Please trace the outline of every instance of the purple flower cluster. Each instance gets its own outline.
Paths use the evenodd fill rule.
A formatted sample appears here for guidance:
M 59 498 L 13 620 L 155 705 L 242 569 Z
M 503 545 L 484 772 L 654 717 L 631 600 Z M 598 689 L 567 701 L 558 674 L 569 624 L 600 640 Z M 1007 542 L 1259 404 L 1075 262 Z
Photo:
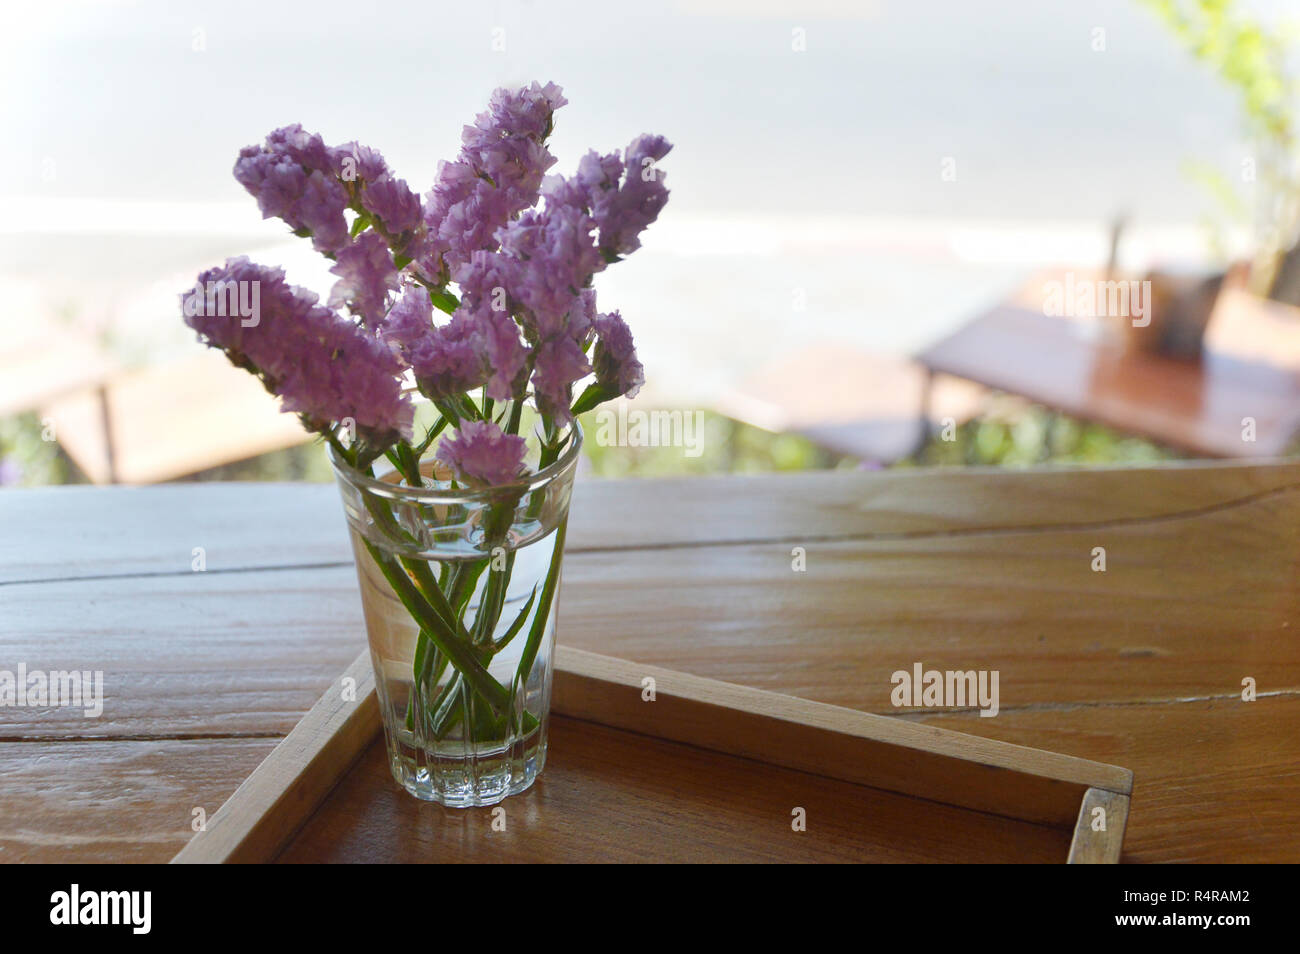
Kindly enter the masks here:
M 490 421 L 472 421 L 461 424 L 454 436 L 443 438 L 435 456 L 453 470 L 458 478 L 471 485 L 500 485 L 514 481 L 522 475 L 526 446 L 524 439 L 516 435 L 505 434 L 498 425 Z
M 673 147 L 662 136 L 642 135 L 633 140 L 625 150 L 622 158 L 616 153 L 600 155 L 592 151 L 582 158 L 576 175 L 568 179 L 558 176 L 547 177 L 542 188 L 548 202 L 581 209 L 589 214 L 598 232 L 597 245 L 607 262 L 629 254 L 640 247 L 640 233 L 657 218 L 668 198 L 664 172 L 657 165 Z
M 344 212 L 349 203 L 348 193 L 334 173 L 334 157 L 319 135 L 309 134 L 296 124 L 272 131 L 264 146 L 253 145 L 243 148 L 234 168 L 234 176 L 257 200 L 264 218 L 277 217 L 284 219 L 297 233 L 310 236 L 317 250 L 329 254 L 336 253 L 348 243 L 348 227 Z
M 337 261 L 333 271 L 341 277 L 330 295 L 331 306 L 344 305 L 369 325 L 377 324 L 387 311 L 389 294 L 398 287 L 398 269 L 393 256 L 424 244 L 421 202 L 404 181 L 393 176 L 379 152 L 354 142 L 328 148 L 318 134 L 309 134 L 296 124 L 272 131 L 263 145 L 244 147 L 234 167 L 235 178 L 256 198 L 264 217 L 281 217 L 299 235 L 310 236 L 316 249 Z M 352 239 L 345 211 L 366 215 L 380 232 L 368 231 Z
M 572 177 L 546 176 L 555 160 L 546 147 L 556 110 L 566 103 L 559 86 L 534 84 L 520 90 L 495 90 L 487 109 L 464 129 L 458 158 L 440 165 L 437 182 L 423 200 L 388 167 L 380 152 L 353 141 L 332 148 L 297 124 L 274 130 L 261 145 L 241 149 L 233 174 L 256 199 L 264 217 L 278 216 L 331 260 L 337 280 L 324 306 L 309 292 L 285 284 L 283 272 L 235 259 L 200 276 L 200 283 L 256 282 L 261 290 L 261 321 L 186 310 L 186 320 L 210 346 L 223 348 L 233 362 L 254 372 L 316 431 L 350 417 L 375 452 L 411 432 L 412 408 L 399 383 L 408 369 L 426 397 L 456 402 L 458 428 L 442 442 L 437 454 L 468 482 L 495 484 L 515 479 L 522 470 L 524 441 L 500 428 L 460 398 L 480 388 L 494 401 L 524 400 L 530 388 L 538 410 L 556 425 L 570 421 L 574 386 L 594 372 L 596 383 L 582 404 L 636 393 L 645 378 L 628 327 L 618 313 L 598 314 L 592 277 L 639 247 L 641 232 L 657 218 L 669 195 L 657 164 L 672 148 L 661 136 L 640 136 L 621 153 L 587 153 Z M 452 315 L 435 324 L 433 304 Z M 459 299 L 447 288 L 454 280 Z
M 480 326 L 512 315 L 531 350 L 531 383 L 540 412 L 561 422 L 570 420 L 573 385 L 594 370 L 586 355 L 594 337 L 597 380 L 608 398 L 637 392 L 644 378 L 628 328 L 618 314 L 597 315 L 591 279 L 610 262 L 640 246 L 640 232 L 659 215 L 668 193 L 656 164 L 672 148 L 662 137 L 641 136 L 628 146 L 624 156 L 587 154 L 573 178 L 553 177 L 545 181 L 545 208 L 526 210 L 497 231 L 500 250 L 476 250 L 452 272 L 463 298 L 454 320 L 473 321 Z M 523 383 L 512 374 L 493 377 L 493 397 L 518 397 Z M 501 328 L 501 338 L 518 340 L 512 329 Z
M 460 308 L 444 326 L 432 324 L 432 308 L 428 293 L 419 285 L 410 285 L 392 308 L 380 331 L 381 335 L 394 346 L 404 363 L 412 369 L 422 392 L 433 399 L 445 398 L 485 386 L 490 397 L 499 400 L 508 400 L 520 392 L 520 376 L 526 368 L 528 353 L 511 318 L 505 313 L 490 313 L 480 319 Z
M 330 293 L 329 305 L 334 308 L 345 304 L 370 327 L 377 327 L 384 319 L 388 311 L 389 294 L 399 288 L 399 275 L 384 239 L 377 232 L 367 231 L 340 252 L 331 272 L 341 277 Z
M 282 396 L 282 410 L 301 414 L 308 429 L 324 432 L 333 422 L 354 421 L 358 435 L 380 448 L 412 433 L 413 407 L 399 385 L 400 364 L 383 342 L 321 304 L 313 292 L 286 284 L 283 270 L 259 266 L 242 257 L 228 260 L 224 266 L 207 270 L 197 278 L 202 289 L 238 287 L 239 283 L 256 283 L 259 312 L 256 323 L 246 323 L 195 300 L 195 288 L 183 293 L 185 320 L 210 347 L 223 349 L 233 364 L 259 374 L 269 391 Z
M 477 117 L 474 125 L 463 127 L 461 152 L 455 161 L 441 163 L 437 183 L 426 197 L 425 220 L 430 238 L 420 261 L 421 271 L 428 277 L 445 278 L 476 251 L 496 249 L 496 232 L 515 215 L 536 203 L 543 177 L 555 160 L 544 145 L 553 125 L 553 112 L 567 102 L 554 82 L 543 86 L 535 82 L 529 87 L 515 91 L 500 88 L 493 93 L 488 109 Z
M 644 368 L 637 359 L 631 331 L 616 310 L 598 317 L 593 323 L 597 338 L 593 353 L 592 362 L 597 381 L 608 394 L 634 397 L 644 382 Z
M 385 232 L 392 236 L 400 236 L 404 233 L 412 232 L 420 226 L 423 210 L 419 197 L 411 191 L 404 180 L 385 174 L 372 181 L 367 181 L 361 191 L 361 205 L 376 220 L 380 223 Z

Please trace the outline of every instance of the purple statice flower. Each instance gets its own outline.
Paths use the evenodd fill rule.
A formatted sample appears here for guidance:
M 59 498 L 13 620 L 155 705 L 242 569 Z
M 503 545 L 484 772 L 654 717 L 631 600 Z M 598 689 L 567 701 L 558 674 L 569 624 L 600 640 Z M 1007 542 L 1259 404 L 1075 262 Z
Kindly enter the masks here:
M 270 152 L 261 146 L 254 145 L 242 148 L 233 170 L 235 178 L 257 201 L 264 218 L 278 217 L 287 219 L 291 216 L 295 205 L 305 190 L 307 173 L 298 162 L 287 156 Z
M 349 321 L 337 318 L 322 329 L 324 333 L 291 352 L 295 360 L 275 391 L 283 397 L 283 410 L 300 413 L 306 421 L 323 424 L 353 419 L 360 438 L 381 447 L 399 438 L 409 438 L 412 432 L 413 408 L 402 392 L 399 378 L 401 366 L 386 344 Z
M 413 369 L 421 389 L 432 398 L 446 397 L 485 384 L 489 398 L 505 401 L 518 397 L 523 387 L 523 373 L 527 366 L 529 352 L 520 340 L 518 327 L 507 312 L 488 309 L 477 312 L 463 304 L 445 326 L 435 327 L 432 321 L 432 308 L 428 292 L 418 285 L 410 285 L 392 308 L 380 328 L 381 336 L 394 347 L 404 363 Z
M 480 342 L 485 365 L 488 370 L 486 385 L 486 395 L 494 400 L 506 401 L 518 397 L 523 388 L 529 353 L 520 339 L 519 330 L 514 320 L 506 312 L 490 310 L 480 316 Z
M 331 151 L 324 144 L 320 135 L 307 133 L 300 124 L 292 124 L 272 131 L 266 138 L 266 147 L 271 153 L 288 157 L 309 171 L 332 172 Z
M 568 102 L 558 84 L 549 81 L 544 87 L 535 81 L 529 86 L 514 90 L 499 88 L 494 91 L 489 100 L 488 109 L 476 117 L 475 124 L 464 128 L 462 138 L 466 145 L 478 149 L 490 148 L 495 140 L 514 136 L 527 137 L 540 141 L 548 137 L 553 125 L 553 113 Z
M 625 150 L 626 173 L 622 185 L 616 190 L 601 191 L 596 197 L 591 211 L 599 230 L 599 246 L 607 258 L 627 255 L 640 247 L 640 233 L 657 218 L 668 198 L 668 191 L 664 183 L 665 175 L 656 165 L 673 147 L 661 136 L 643 135 L 636 138 Z
M 422 351 L 432 344 L 435 329 L 432 318 L 432 304 L 427 291 L 419 285 L 409 284 L 389 311 L 379 329 L 381 337 L 395 347 L 409 366 L 411 354 Z
M 495 232 L 515 211 L 509 194 L 481 179 L 477 179 L 448 209 L 437 224 L 434 234 L 439 247 L 445 249 L 444 258 L 450 269 L 466 260 L 475 250 L 496 248 Z
M 560 335 L 542 342 L 535 350 L 532 380 L 534 395 L 538 408 L 542 413 L 561 422 L 566 422 L 571 418 L 572 386 L 592 370 L 578 341 L 566 335 Z
M 440 164 L 436 183 L 423 202 L 388 166 L 380 152 L 352 141 L 332 148 L 297 124 L 271 131 L 262 145 L 245 147 L 235 165 L 235 176 L 257 200 L 264 217 L 278 216 L 334 261 L 335 284 L 326 305 L 283 282 L 283 274 L 235 260 L 211 275 L 219 281 L 246 274 L 268 284 L 267 315 L 277 319 L 265 328 L 197 313 L 190 322 L 211 345 L 225 349 L 233 361 L 257 373 L 313 426 L 349 400 L 369 407 L 366 420 L 349 414 L 375 434 L 407 433 L 410 415 L 396 381 L 409 368 L 423 393 L 438 401 L 482 387 L 493 400 L 521 400 L 530 388 L 540 411 L 555 421 L 568 422 L 574 386 L 592 372 L 605 395 L 634 395 L 645 377 L 629 331 L 618 312 L 597 315 L 592 279 L 608 265 L 639 247 L 641 232 L 657 218 L 669 194 L 656 164 L 673 148 L 661 136 L 641 135 L 620 153 L 587 152 L 570 178 L 545 175 L 555 160 L 546 148 L 556 110 L 566 103 L 559 86 L 534 83 L 519 90 L 498 89 L 472 125 L 464 127 L 457 160 Z M 445 325 L 434 325 L 434 308 L 456 301 L 444 288 L 451 279 L 458 284 L 459 306 Z M 348 210 L 362 218 L 349 229 Z M 336 312 L 346 305 L 353 321 Z
M 555 161 L 543 145 L 553 126 L 553 112 L 567 103 L 560 88 L 552 82 L 543 87 L 535 81 L 531 86 L 516 90 L 500 88 L 493 92 L 487 110 L 477 116 L 473 125 L 464 127 L 462 134 L 462 147 L 458 160 L 471 168 L 479 179 L 487 178 L 493 186 L 512 197 L 510 203 L 517 211 L 534 204 L 545 172 Z
M 332 422 L 355 421 L 358 436 L 381 447 L 411 433 L 413 408 L 400 387 L 401 366 L 386 343 L 319 303 L 315 293 L 285 283 L 283 270 L 257 265 L 242 257 L 200 274 L 197 285 L 182 296 L 185 320 L 209 346 L 223 350 L 231 362 L 260 376 L 269 391 L 282 397 L 282 409 L 300 414 L 309 430 L 324 431 Z M 214 301 L 247 282 L 255 289 L 258 312 L 255 322 L 245 322 L 225 308 L 212 307 Z
M 604 267 L 604 261 L 593 244 L 591 220 L 578 208 L 560 205 L 540 213 L 529 211 L 501 231 L 502 249 L 497 252 L 478 251 L 454 272 L 462 294 L 462 311 L 474 316 L 486 335 L 485 361 L 490 372 L 489 395 L 502 400 L 519 395 L 519 376 L 527 366 L 528 350 L 519 342 L 519 331 L 512 317 L 517 314 L 525 337 L 534 350 L 532 380 L 535 396 L 543 412 L 567 421 L 573 383 L 591 371 L 582 347 L 594 317 L 594 293 L 587 286 L 593 273 Z
M 546 177 L 541 190 L 549 202 L 577 206 L 589 211 L 598 205 L 604 194 L 618 189 L 624 163 L 617 152 L 601 155 L 592 150 L 588 152 L 579 162 L 577 173 L 571 177 L 556 175 Z
M 437 182 L 426 198 L 425 219 L 431 239 L 417 265 L 423 274 L 445 276 L 478 250 L 493 250 L 497 247 L 496 232 L 515 215 L 536 203 L 545 171 L 556 161 L 543 144 L 553 125 L 553 112 L 566 102 L 558 86 L 534 84 L 516 91 L 496 89 L 485 112 L 462 131 L 462 148 L 456 161 L 441 163 Z
M 468 261 L 457 266 L 452 276 L 457 282 L 461 304 L 471 312 L 499 311 L 512 315 L 520 309 L 519 303 L 511 297 L 511 288 L 518 282 L 520 273 L 527 265 L 499 252 L 480 251 L 473 252 Z
M 551 176 L 544 181 L 542 192 L 546 196 L 548 210 L 552 205 L 579 208 L 591 216 L 598 229 L 597 245 L 604 259 L 612 262 L 640 247 L 640 233 L 656 219 L 667 200 L 668 191 L 664 185 L 665 175 L 656 165 L 673 147 L 661 136 L 641 135 L 628 146 L 622 159 L 615 153 L 603 155 L 591 151 L 583 157 L 573 177 Z
M 510 483 L 522 476 L 526 445 L 524 439 L 516 435 L 505 434 L 498 425 L 490 421 L 469 421 L 461 424 L 454 434 L 442 438 L 435 456 L 450 468 L 458 478 L 468 484 L 493 486 Z
M 373 182 L 390 172 L 382 155 L 379 151 L 354 141 L 329 149 L 329 169 L 336 177 L 345 182 Z
M 513 270 L 509 296 L 526 310 L 526 325 L 531 336 L 540 341 L 562 333 L 576 296 L 588 285 L 593 275 L 605 267 L 605 262 L 595 245 L 592 233 L 596 223 L 582 209 L 568 205 L 548 205 L 543 212 L 528 211 L 500 231 L 502 253 L 521 264 Z
M 419 226 L 422 219 L 422 207 L 419 197 L 409 189 L 405 181 L 386 174 L 372 181 L 367 181 L 361 193 L 361 205 L 374 217 L 379 220 L 388 235 L 396 237 Z
M 329 304 L 332 308 L 345 304 L 371 328 L 378 327 L 387 313 L 389 293 L 397 291 L 400 283 L 399 275 L 385 240 L 376 232 L 366 231 L 338 254 L 336 263 L 329 271 L 341 277 L 332 289 Z
M 336 253 L 346 246 L 349 240 L 347 221 L 342 213 L 348 202 L 346 192 L 337 181 L 319 172 L 313 172 L 307 179 L 305 188 L 294 209 L 291 223 L 310 232 L 315 249 L 327 253 Z
M 592 363 L 596 378 L 601 387 L 612 396 L 634 397 L 644 382 L 644 368 L 637 358 L 633 340 L 630 330 L 618 312 L 613 312 L 597 316 L 593 323 L 597 339 L 593 350 Z
M 596 306 L 596 291 L 591 288 L 584 288 L 575 299 L 566 320 L 566 332 L 576 340 L 585 341 L 589 338 L 589 331 L 592 327 L 597 317 Z
M 476 321 L 467 313 L 459 308 L 447 324 L 434 329 L 431 335 L 406 353 L 406 358 L 415 374 L 417 383 L 424 394 L 435 400 L 467 392 L 482 385 L 487 375 L 483 359 L 483 344 Z
M 328 153 L 319 136 L 306 134 L 299 125 L 280 128 L 268 135 L 265 146 L 249 146 L 242 149 L 234 167 L 234 176 L 257 200 L 264 218 L 280 217 L 296 232 L 311 236 L 316 250 L 329 254 L 335 253 L 347 243 L 348 230 L 344 212 L 348 204 L 347 192 L 332 175 Z

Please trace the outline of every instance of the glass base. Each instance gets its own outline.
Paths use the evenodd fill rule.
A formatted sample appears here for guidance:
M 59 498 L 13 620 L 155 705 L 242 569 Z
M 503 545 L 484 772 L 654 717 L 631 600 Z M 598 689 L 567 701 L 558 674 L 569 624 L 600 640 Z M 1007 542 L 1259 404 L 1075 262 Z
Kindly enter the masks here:
M 454 808 L 484 807 L 498 804 L 506 798 L 527 790 L 541 773 L 546 759 L 545 733 L 536 731 L 511 747 L 479 748 L 469 755 L 459 746 L 449 751 L 431 751 L 414 744 L 414 738 L 405 732 L 397 745 L 389 747 L 390 768 L 394 778 L 405 790 L 418 799 Z

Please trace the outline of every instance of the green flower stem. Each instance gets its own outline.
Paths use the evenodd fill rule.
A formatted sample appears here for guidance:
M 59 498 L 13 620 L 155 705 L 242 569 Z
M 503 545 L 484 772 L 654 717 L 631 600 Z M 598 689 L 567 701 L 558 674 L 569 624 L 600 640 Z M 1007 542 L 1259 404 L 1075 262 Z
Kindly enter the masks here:
M 417 643 L 413 663 L 415 678 L 412 688 L 412 693 L 408 698 L 405 716 L 405 724 L 408 729 L 414 729 L 414 713 L 419 704 L 422 684 L 420 676 L 424 669 L 425 660 L 429 653 L 430 642 L 426 631 L 422 628 L 418 631 Z
M 405 719 L 407 727 L 414 730 L 417 718 L 439 740 L 469 713 L 473 714 L 464 730 L 468 739 L 504 738 L 513 716 L 515 696 L 526 683 L 544 635 L 557 586 L 567 521 L 557 527 L 551 562 L 540 596 L 535 587 L 520 613 L 499 640 L 492 640 L 506 600 L 516 554 L 511 550 L 503 566 L 497 567 L 495 556 L 479 561 L 459 562 L 435 576 L 427 560 L 385 553 L 366 539 L 365 548 L 419 628 L 413 663 L 414 684 Z M 534 618 L 514 677 L 508 689 L 491 676 L 485 665 L 520 633 L 531 612 Z M 381 531 L 394 539 L 418 545 L 384 501 L 363 493 L 364 504 Z M 489 509 L 484 529 L 490 541 L 502 545 L 519 499 L 499 501 Z M 390 450 L 389 457 L 407 482 L 420 486 L 419 456 L 404 442 Z M 488 576 L 473 624 L 467 631 L 464 616 L 484 569 Z M 557 460 L 564 443 L 556 441 L 543 444 L 539 470 Z M 448 666 L 456 670 L 430 704 L 425 694 L 440 681 Z M 522 401 L 510 408 L 508 429 L 517 431 L 521 419 Z M 522 730 L 531 731 L 539 724 L 536 717 L 524 710 L 519 723 Z M 355 456 L 332 441 L 348 462 L 355 464 Z M 543 500 L 533 500 L 528 511 L 535 517 Z M 441 425 L 456 414 L 444 414 Z
M 427 634 L 429 640 L 474 690 L 499 715 L 509 710 L 512 693 L 490 676 L 468 644 L 468 639 L 459 625 L 454 630 L 445 620 L 441 611 L 450 610 L 429 573 L 429 580 L 434 582 L 434 591 L 441 600 L 441 607 L 432 606 L 399 565 L 369 541 L 365 541 L 366 548 L 405 608 Z
M 510 551 L 506 558 L 504 568 L 498 569 L 494 564 L 490 570 L 488 579 L 475 621 L 471 636 L 476 645 L 491 639 L 503 608 L 515 557 L 514 551 Z M 495 564 L 495 556 L 489 561 Z
M 413 577 L 419 589 L 418 593 L 436 612 L 444 626 L 451 634 L 465 642 L 469 642 L 469 636 L 459 622 L 459 618 L 452 610 L 425 560 L 404 557 L 399 559 L 403 568 Z M 400 527 L 392 513 L 377 500 L 364 492 L 362 496 L 368 511 L 387 534 L 399 538 L 403 537 L 414 545 L 414 539 Z M 367 547 L 374 553 L 375 549 L 367 540 Z M 403 574 L 403 578 L 409 583 L 410 579 Z
M 537 596 L 537 590 L 535 586 L 527 601 L 511 625 L 498 641 L 492 643 L 491 650 L 494 655 L 502 651 L 511 642 L 521 629 Z
M 464 613 L 477 585 L 477 582 L 488 562 L 487 560 L 474 561 L 472 565 L 461 563 L 456 566 L 450 578 L 450 586 L 447 591 L 449 595 L 449 601 L 458 619 L 463 619 Z
M 435 740 L 441 741 L 458 722 L 464 709 L 456 704 L 459 699 L 463 681 L 457 672 L 449 681 L 435 700 L 431 710 L 432 714 L 429 729 Z

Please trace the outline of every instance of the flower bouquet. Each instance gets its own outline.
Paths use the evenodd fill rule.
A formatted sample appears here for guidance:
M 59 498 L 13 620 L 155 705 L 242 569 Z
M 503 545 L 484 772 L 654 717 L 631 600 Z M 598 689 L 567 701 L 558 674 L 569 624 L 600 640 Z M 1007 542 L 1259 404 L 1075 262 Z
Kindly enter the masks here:
M 397 781 L 416 797 L 455 806 L 488 805 L 529 786 L 544 766 L 559 582 L 569 500 L 582 438 L 575 416 L 615 397 L 634 395 L 644 379 L 630 332 L 618 312 L 598 313 L 592 277 L 639 247 L 641 231 L 656 219 L 668 196 L 659 162 L 672 147 L 660 136 L 640 135 L 622 153 L 586 154 L 572 177 L 544 175 L 555 161 L 547 148 L 556 110 L 566 103 L 557 85 L 495 91 L 486 110 L 464 129 L 458 158 L 440 164 L 436 184 L 422 199 L 391 171 L 377 151 L 353 142 L 331 148 L 296 124 L 279 129 L 238 155 L 234 176 L 257 200 L 264 217 L 279 217 L 329 259 L 338 278 L 325 305 L 307 290 L 287 284 L 283 271 L 236 258 L 201 274 L 181 298 L 185 319 L 204 342 L 252 373 L 326 443 L 341 492 L 353 545 L 391 768 Z

